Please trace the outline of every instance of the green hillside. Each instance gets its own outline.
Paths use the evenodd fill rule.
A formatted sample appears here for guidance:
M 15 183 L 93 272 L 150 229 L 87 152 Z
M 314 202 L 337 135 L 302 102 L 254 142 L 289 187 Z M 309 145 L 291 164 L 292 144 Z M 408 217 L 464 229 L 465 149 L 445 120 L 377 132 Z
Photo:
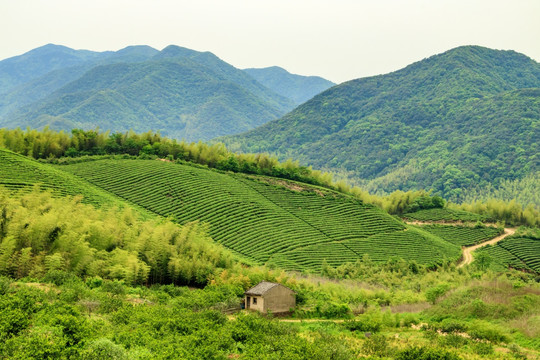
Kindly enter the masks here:
M 395 256 L 429 265 L 441 262 L 445 259 L 457 259 L 461 253 L 459 248 L 431 235 L 407 228 L 404 224 L 373 206 L 365 204 L 346 195 L 325 189 L 277 179 L 218 172 L 198 167 L 157 161 L 137 160 L 99 160 L 89 162 L 58 166 L 57 169 L 72 173 L 111 193 L 162 216 L 171 216 L 181 224 L 197 220 L 209 223 L 209 232 L 213 239 L 246 258 L 260 264 L 266 263 L 292 270 L 307 270 L 320 271 L 324 259 L 333 267 L 360 259 L 367 253 L 374 261 L 387 261 L 390 257 Z
M 292 157 L 320 169 L 330 169 L 354 180 L 371 192 L 390 192 L 397 189 L 430 189 L 450 200 L 459 201 L 466 197 L 468 191 L 477 191 L 488 186 L 498 187 L 502 182 L 522 179 L 538 171 L 540 104 L 540 65 L 524 55 L 511 51 L 501 51 L 467 45 L 418 62 L 393 73 L 350 81 L 327 90 L 280 119 L 244 134 L 223 139 L 230 149 L 248 152 L 269 152 L 278 154 L 282 159 Z M 540 192 L 537 183 L 535 188 L 526 190 L 532 194 Z M 516 195 L 524 189 L 514 189 Z
M 430 222 L 456 222 L 460 221 L 465 222 L 473 222 L 490 220 L 484 216 L 477 214 L 465 211 L 446 208 L 436 208 L 432 209 L 425 209 L 419 210 L 415 212 L 410 213 L 406 213 L 402 215 L 403 219 Z
M 7 150 L 0 149 L 0 186 L 5 188 L 13 192 L 21 191 L 26 193 L 32 191 L 37 184 L 43 190 L 49 190 L 57 197 L 69 195 L 71 196 L 82 195 L 84 202 L 99 206 L 108 205 L 125 205 L 125 202 L 115 196 L 108 193 L 77 177 L 46 164 L 44 164 Z
M 290 73 L 284 69 L 276 66 L 264 68 L 252 68 L 243 70 L 259 82 L 273 91 L 294 101 L 298 105 L 312 98 L 323 91 L 335 85 L 333 82 L 327 80 L 317 76 L 303 76 Z

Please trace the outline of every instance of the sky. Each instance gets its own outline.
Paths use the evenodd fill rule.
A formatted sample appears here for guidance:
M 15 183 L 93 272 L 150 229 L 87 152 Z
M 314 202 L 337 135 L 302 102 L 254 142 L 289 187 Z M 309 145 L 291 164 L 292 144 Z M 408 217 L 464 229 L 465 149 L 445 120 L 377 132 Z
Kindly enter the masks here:
M 117 50 L 130 45 L 149 45 L 159 50 L 171 44 L 202 51 L 210 51 L 237 68 L 280 66 L 293 73 L 305 75 L 318 75 L 338 83 L 356 78 L 386 73 L 402 68 L 411 63 L 461 45 L 479 45 L 497 49 L 516 50 L 540 62 L 540 0 L 295 0 L 86 0 L 0 0 L 0 59 L 15 56 L 48 43 L 63 45 L 76 49 L 85 49 L 97 51 Z

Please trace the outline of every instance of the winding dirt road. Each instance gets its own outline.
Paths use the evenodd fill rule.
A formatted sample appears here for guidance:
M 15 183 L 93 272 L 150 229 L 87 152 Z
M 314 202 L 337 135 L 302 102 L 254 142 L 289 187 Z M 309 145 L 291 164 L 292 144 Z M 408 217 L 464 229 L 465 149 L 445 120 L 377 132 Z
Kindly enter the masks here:
M 480 248 L 485 246 L 494 244 L 515 233 L 515 229 L 511 228 L 505 228 L 503 234 L 499 236 L 485 242 L 472 246 L 463 248 L 463 259 L 462 261 L 458 266 L 459 268 L 472 263 L 474 259 L 472 252 Z

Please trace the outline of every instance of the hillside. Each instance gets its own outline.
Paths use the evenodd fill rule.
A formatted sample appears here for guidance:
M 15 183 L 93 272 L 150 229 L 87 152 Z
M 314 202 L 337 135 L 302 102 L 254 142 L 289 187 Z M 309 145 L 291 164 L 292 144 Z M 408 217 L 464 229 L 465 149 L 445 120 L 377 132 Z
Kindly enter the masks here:
M 276 66 L 264 68 L 250 68 L 243 70 L 259 82 L 273 91 L 294 101 L 298 105 L 312 98 L 323 91 L 335 85 L 333 82 L 327 80 L 317 76 L 303 76 L 290 73 L 284 69 Z
M 294 107 L 293 101 L 274 92 L 259 83 L 246 73 L 228 64 L 209 52 L 200 52 L 171 45 L 160 52 L 146 46 L 133 46 L 116 52 L 98 53 L 91 59 L 85 58 L 76 63 L 59 56 L 63 61 L 57 66 L 49 66 L 20 81 L 17 87 L 6 87 L 1 90 L 6 93 L 0 101 L 0 126 L 11 127 L 42 127 L 48 125 L 55 129 L 69 130 L 74 127 L 88 129 L 100 127 L 118 131 L 133 129 L 137 131 L 155 130 L 176 138 L 183 138 L 190 141 L 205 140 L 218 136 L 246 131 L 282 115 Z M 2 61 L 7 73 L 24 72 L 29 62 L 14 62 L 13 58 Z M 38 62 L 42 58 L 24 54 L 33 61 Z M 78 55 L 80 51 L 64 48 Z
M 50 191 L 57 197 L 82 195 L 84 202 L 100 206 L 107 205 L 109 206 L 126 204 L 122 200 L 98 188 L 71 174 L 56 169 L 49 165 L 41 163 L 18 154 L 0 148 L 0 186 L 10 191 L 27 193 L 33 190 L 37 184 L 41 190 Z
M 467 45 L 418 62 L 394 73 L 355 80 L 333 87 L 300 106 L 280 119 L 244 134 L 223 139 L 230 149 L 251 152 L 265 151 L 278 154 L 282 159 L 292 157 L 317 168 L 333 170 L 375 192 L 390 192 L 397 189 L 431 189 L 451 200 L 459 201 L 470 191 L 487 186 L 498 187 L 502 182 L 522 179 L 538 171 L 538 149 L 540 110 L 540 65 L 524 55 L 511 51 L 501 51 Z
M 59 165 L 57 169 L 72 173 L 113 194 L 162 216 L 170 216 L 181 224 L 193 221 L 200 221 L 209 223 L 209 232 L 213 239 L 255 263 L 272 265 L 291 270 L 309 270 L 320 272 L 324 259 L 332 266 L 355 261 L 367 254 L 376 262 L 386 262 L 392 255 L 428 265 L 459 257 L 460 249 L 434 236 L 410 228 L 377 208 L 342 194 L 321 188 L 270 178 L 218 172 L 194 166 L 143 160 L 98 160 L 67 165 Z

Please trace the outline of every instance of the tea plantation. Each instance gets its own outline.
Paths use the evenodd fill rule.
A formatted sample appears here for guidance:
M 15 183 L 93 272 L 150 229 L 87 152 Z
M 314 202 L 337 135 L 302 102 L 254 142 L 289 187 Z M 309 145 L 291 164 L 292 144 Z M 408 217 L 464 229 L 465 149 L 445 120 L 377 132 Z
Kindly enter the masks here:
M 76 175 L 109 192 L 159 215 L 171 217 L 182 224 L 193 221 L 201 221 L 209 224 L 212 238 L 247 259 L 260 264 L 266 263 L 292 270 L 320 270 L 324 259 L 334 266 L 360 259 L 366 253 L 376 261 L 385 261 L 394 256 L 403 257 L 424 264 L 431 265 L 446 259 L 457 259 L 460 255 L 459 247 L 448 243 L 434 236 L 427 236 L 407 227 L 401 222 L 377 208 L 340 193 L 303 184 L 281 181 L 277 184 L 270 178 L 218 172 L 194 166 L 147 160 L 108 159 L 57 166 L 56 168 Z
M 83 201 L 95 205 L 111 204 L 119 205 L 119 199 L 77 177 L 48 165 L 39 162 L 7 150 L 0 149 L 0 185 L 12 191 L 30 191 L 38 183 L 41 189 L 51 191 L 55 196 L 76 195 L 80 194 L 84 196 Z
M 493 227 L 480 227 L 458 226 L 434 224 L 432 225 L 426 225 L 421 227 L 422 229 L 431 233 L 453 244 L 461 246 L 471 246 L 491 239 L 503 233 L 501 229 Z
M 540 275 L 540 239 L 536 239 L 532 238 L 515 236 L 516 237 L 509 237 L 492 246 L 488 246 L 478 250 L 487 253 L 494 261 L 496 266 L 509 267 L 530 272 L 534 272 Z
M 466 211 L 444 208 L 435 208 L 431 209 L 425 209 L 410 213 L 405 213 L 402 217 L 406 219 L 420 221 L 443 221 L 441 222 L 450 221 L 448 222 L 459 221 L 468 222 L 485 221 L 490 220 L 485 216 L 480 215 L 472 213 Z

